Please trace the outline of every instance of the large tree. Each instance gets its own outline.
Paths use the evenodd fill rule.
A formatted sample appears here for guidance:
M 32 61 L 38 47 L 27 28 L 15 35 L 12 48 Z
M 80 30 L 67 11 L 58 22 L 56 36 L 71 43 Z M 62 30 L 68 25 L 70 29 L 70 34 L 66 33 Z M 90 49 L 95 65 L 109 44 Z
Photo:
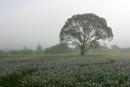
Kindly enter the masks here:
M 59 38 L 60 38 L 60 42 L 63 44 L 69 45 L 73 45 L 79 47 L 81 51 L 81 55 L 85 55 L 85 54 L 90 48 L 99 46 L 100 43 L 98 42 L 102 40 L 102 41 L 107 40 L 112 40 L 113 36 L 112 30 L 107 24 L 106 20 L 103 18 L 91 13 L 87 13 L 89 14 L 81 14 L 75 15 L 68 19 L 65 24 L 61 30 Z

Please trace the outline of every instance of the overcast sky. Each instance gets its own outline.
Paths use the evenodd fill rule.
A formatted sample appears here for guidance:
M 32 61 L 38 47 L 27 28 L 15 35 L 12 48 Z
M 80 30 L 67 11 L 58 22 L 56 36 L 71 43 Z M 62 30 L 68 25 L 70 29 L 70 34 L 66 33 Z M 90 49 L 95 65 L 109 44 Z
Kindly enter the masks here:
M 76 14 L 89 13 L 94 13 L 101 17 L 104 17 L 107 21 L 108 25 L 112 28 L 114 34 L 114 38 L 112 42 L 109 43 L 109 45 L 114 44 L 116 44 L 122 47 L 130 47 L 130 0 L 0 0 L 0 49 L 20 49 L 24 47 L 25 46 L 29 48 L 35 48 L 39 43 L 44 47 L 46 47 L 54 45 L 58 43 L 59 41 L 59 35 L 60 31 L 66 20 Z

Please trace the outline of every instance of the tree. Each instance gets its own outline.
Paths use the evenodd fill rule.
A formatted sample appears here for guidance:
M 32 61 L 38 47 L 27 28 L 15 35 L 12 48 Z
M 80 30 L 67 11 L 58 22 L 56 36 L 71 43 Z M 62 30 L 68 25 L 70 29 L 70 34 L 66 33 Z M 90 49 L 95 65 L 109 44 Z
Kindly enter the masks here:
M 19 50 L 14 50 L 17 52 L 15 53 L 20 53 L 24 55 L 28 54 L 32 54 L 32 50 L 27 48 L 25 45 L 23 49 L 18 51 Z
M 72 52 L 71 48 L 67 46 L 59 44 L 55 45 L 51 47 L 44 50 L 44 53 L 49 54 L 57 54 L 70 53 Z
M 60 39 L 60 43 L 67 45 L 73 45 L 79 47 L 81 52 L 81 55 L 85 55 L 85 54 L 90 48 L 94 48 L 100 45 L 100 41 L 103 40 L 101 41 L 108 40 L 112 40 L 113 36 L 112 30 L 108 25 L 107 27 L 107 23 L 105 19 L 94 14 L 90 13 L 86 14 L 81 14 L 75 15 L 68 19 L 67 21 L 61 30 L 59 37 Z
M 42 46 L 40 44 L 38 45 L 36 50 L 37 54 L 41 54 L 42 52 Z
M 115 50 L 117 50 L 122 49 L 120 47 L 116 45 L 112 45 L 111 48 Z

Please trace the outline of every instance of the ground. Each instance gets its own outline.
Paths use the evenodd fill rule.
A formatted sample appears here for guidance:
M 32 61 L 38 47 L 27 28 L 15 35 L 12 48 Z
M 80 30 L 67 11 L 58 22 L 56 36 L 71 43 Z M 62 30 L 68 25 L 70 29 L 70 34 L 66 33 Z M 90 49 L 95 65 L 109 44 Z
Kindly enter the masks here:
M 32 56 L 34 57 L 28 56 L 11 56 L 7 58 L 0 58 L 0 87 L 130 87 L 130 54 L 128 53 L 124 53 L 120 54 L 116 53 L 107 54 L 103 53 L 104 54 L 89 54 L 83 57 L 75 55 L 58 55 Z

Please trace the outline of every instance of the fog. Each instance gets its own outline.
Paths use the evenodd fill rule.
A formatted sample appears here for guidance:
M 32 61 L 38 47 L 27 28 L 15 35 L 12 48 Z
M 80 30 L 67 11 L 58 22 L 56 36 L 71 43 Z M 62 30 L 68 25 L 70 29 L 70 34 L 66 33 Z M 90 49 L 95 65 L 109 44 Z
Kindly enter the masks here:
M 108 43 L 107 41 L 108 46 L 115 44 L 116 44 L 121 47 L 130 47 L 130 39 L 129 41 L 130 35 L 130 9 L 129 0 L 0 0 L 0 49 L 20 49 L 24 47 L 25 46 L 29 48 L 34 48 L 39 44 L 40 44 L 45 48 L 56 44 L 59 43 L 59 35 L 60 31 L 66 20 L 76 14 L 89 13 L 94 13 L 101 17 L 105 18 L 109 26 L 112 28 L 114 35 L 113 41 L 112 41 Z

